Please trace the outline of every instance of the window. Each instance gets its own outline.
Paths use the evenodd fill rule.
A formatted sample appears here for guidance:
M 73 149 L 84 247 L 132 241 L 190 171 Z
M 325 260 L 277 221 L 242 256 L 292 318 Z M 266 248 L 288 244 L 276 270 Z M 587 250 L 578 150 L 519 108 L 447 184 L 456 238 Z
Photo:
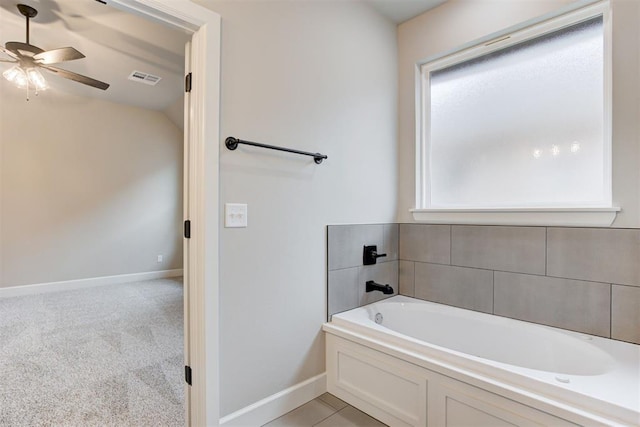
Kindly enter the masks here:
M 420 64 L 420 99 L 418 111 L 417 219 L 429 211 L 491 211 L 543 212 L 576 210 L 606 213 L 609 223 L 613 220 L 611 185 L 610 68 L 607 3 L 586 8 L 512 32 L 506 32 L 475 46 Z

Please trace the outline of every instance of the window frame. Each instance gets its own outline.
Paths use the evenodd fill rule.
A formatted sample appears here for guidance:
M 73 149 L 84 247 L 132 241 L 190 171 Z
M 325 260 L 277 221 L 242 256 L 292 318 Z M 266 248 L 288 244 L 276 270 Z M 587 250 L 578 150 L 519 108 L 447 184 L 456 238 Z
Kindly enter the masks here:
M 475 40 L 452 50 L 435 55 L 416 63 L 415 70 L 416 97 L 415 102 L 415 137 L 416 141 L 415 176 L 415 209 L 410 209 L 415 220 L 436 223 L 456 223 L 536 225 L 610 226 L 620 208 L 614 207 L 612 200 L 613 187 L 612 146 L 612 31 L 610 2 L 606 1 L 589 2 L 586 6 L 583 2 L 537 18 Z M 455 208 L 435 209 L 430 207 L 430 157 L 430 122 L 429 73 L 434 71 L 497 51 L 516 44 L 571 26 L 601 15 L 603 20 L 604 62 L 603 89 L 604 103 L 603 107 L 604 183 L 606 193 L 602 204 L 587 206 L 546 207 L 528 208 Z

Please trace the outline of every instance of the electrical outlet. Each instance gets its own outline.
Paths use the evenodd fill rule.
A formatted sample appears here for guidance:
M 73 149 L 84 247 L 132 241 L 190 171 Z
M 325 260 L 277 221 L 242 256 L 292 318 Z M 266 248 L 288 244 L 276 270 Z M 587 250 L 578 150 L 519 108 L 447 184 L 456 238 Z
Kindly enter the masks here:
M 163 261 L 163 255 L 158 255 L 157 258 L 157 263 L 162 263 Z
M 248 215 L 248 208 L 247 204 L 229 203 L 225 203 L 225 228 L 243 228 L 248 226 L 247 213 Z

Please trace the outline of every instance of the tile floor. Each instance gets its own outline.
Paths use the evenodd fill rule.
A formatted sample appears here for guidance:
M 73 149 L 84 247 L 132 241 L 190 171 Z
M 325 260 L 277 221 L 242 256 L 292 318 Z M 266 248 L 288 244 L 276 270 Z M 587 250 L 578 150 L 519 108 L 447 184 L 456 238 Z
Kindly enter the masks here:
M 386 425 L 353 407 L 329 393 L 325 393 L 319 397 L 264 425 L 263 427 L 374 427 L 384 427 Z

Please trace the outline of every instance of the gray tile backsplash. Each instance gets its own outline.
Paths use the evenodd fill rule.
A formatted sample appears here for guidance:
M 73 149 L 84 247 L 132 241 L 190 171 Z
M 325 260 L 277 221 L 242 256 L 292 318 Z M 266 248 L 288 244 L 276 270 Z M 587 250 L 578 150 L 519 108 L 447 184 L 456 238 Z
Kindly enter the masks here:
M 399 293 L 403 295 L 413 297 L 415 292 L 415 263 L 410 261 L 405 261 L 401 260 L 399 263 Z
M 328 256 L 328 269 L 333 270 L 352 267 L 356 267 L 362 265 L 363 245 L 377 245 L 379 248 L 384 246 L 384 227 L 381 223 L 374 225 L 350 225 L 328 226 L 328 243 L 329 247 Z
M 328 226 L 328 309 L 331 314 L 387 297 L 379 292 L 367 294 L 363 290 L 367 279 L 384 284 L 388 283 L 400 294 L 460 307 L 640 344 L 640 229 L 614 229 L 592 228 L 482 226 L 414 224 Z M 377 243 L 379 251 L 387 253 L 389 257 L 379 259 L 376 266 L 362 266 L 362 247 Z
M 612 299 L 611 309 L 612 313 L 611 324 L 611 338 L 636 343 L 640 343 L 640 288 L 627 286 L 613 285 L 611 297 Z
M 327 307 L 329 316 L 333 314 L 393 296 L 385 295 L 380 292 L 365 293 L 365 282 L 369 279 L 381 284 L 388 284 L 392 286 L 397 294 L 398 290 L 398 252 L 399 224 L 366 224 L 364 225 L 346 225 L 328 226 L 327 230 L 328 248 L 328 270 Z M 378 258 L 376 265 L 363 266 L 363 249 L 364 245 L 378 245 L 378 253 L 385 253 L 386 257 Z
M 494 314 L 600 336 L 609 337 L 610 329 L 610 313 L 611 305 L 610 296 L 611 288 L 609 284 L 522 274 L 508 273 L 496 271 L 494 287 Z
M 415 297 L 426 300 L 473 310 L 489 313 L 493 313 L 493 271 L 425 263 L 415 263 Z
M 545 229 L 540 227 L 473 226 L 457 226 L 452 226 L 451 249 L 451 264 L 459 266 L 482 268 L 505 271 L 545 275 Z
M 382 247 L 379 247 L 379 253 L 387 253 L 387 257 L 378 259 L 378 262 L 391 261 L 398 260 L 399 250 L 399 224 L 383 224 L 383 243 Z
M 636 229 L 561 228 L 547 228 L 547 275 L 558 277 L 578 279 L 636 286 L 640 286 L 640 230 Z
M 358 294 L 359 289 L 358 284 L 360 267 L 353 267 L 344 269 L 328 271 L 328 302 L 329 314 L 333 314 L 339 312 L 351 309 L 359 305 L 360 296 Z
M 401 260 L 446 264 L 450 264 L 451 243 L 450 238 L 452 228 L 448 225 L 400 224 L 399 255 Z
M 378 253 L 385 253 L 388 255 L 378 259 L 378 263 L 393 261 L 398 259 L 398 224 L 367 224 L 363 225 L 340 225 L 328 227 L 328 243 L 329 247 L 328 262 L 328 269 L 333 270 L 345 268 L 362 266 L 363 246 L 368 245 L 376 245 L 378 248 Z

